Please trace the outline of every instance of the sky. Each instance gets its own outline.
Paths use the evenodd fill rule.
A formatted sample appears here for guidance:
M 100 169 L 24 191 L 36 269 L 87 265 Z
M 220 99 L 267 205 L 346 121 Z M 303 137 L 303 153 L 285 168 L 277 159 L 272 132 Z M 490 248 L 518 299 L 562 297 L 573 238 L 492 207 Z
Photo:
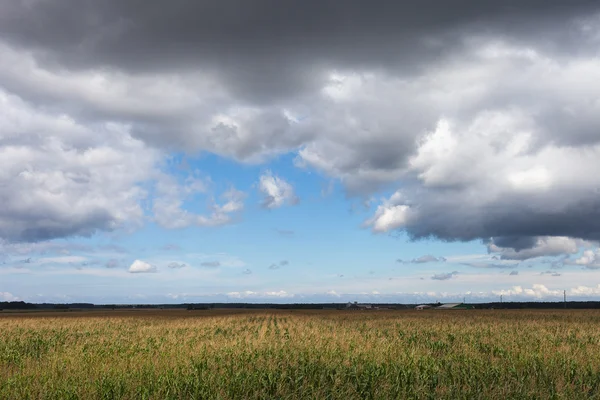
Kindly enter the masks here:
M 570 0 L 334 1 L 244 0 L 147 2 L 140 0 L 0 0 L 0 301 L 121 303 L 126 304 L 202 302 L 424 302 L 545 301 L 572 300 L 600 300 L 600 33 L 600 4 L 594 0 Z

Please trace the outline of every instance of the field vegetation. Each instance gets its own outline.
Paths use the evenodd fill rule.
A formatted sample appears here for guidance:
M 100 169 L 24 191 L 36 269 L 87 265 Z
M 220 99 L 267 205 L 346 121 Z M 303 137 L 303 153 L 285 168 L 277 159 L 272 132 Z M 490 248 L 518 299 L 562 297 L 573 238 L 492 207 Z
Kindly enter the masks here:
M 0 399 L 371 399 L 559 399 L 600 398 L 600 310 L 531 310 L 407 311 L 250 311 L 239 310 L 163 311 L 64 312 L 19 314 L 0 314 Z

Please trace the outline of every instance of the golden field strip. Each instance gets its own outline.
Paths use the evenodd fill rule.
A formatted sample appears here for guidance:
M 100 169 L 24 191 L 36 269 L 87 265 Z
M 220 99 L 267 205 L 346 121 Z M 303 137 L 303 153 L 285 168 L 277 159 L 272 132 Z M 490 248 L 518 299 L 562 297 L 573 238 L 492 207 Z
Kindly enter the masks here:
M 174 310 L 146 310 L 142 311 L 0 313 L 0 399 L 373 399 L 559 399 L 600 398 L 600 310 L 552 310 L 384 311 L 216 310 L 196 311 Z

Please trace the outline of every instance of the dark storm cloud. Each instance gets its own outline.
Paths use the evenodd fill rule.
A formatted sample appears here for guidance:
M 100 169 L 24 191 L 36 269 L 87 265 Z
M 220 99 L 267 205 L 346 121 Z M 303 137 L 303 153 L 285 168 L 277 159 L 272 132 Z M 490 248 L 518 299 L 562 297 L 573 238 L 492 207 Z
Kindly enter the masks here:
M 493 1 L 461 0 L 440 4 L 437 0 L 413 1 L 378 1 L 367 4 L 358 0 L 340 2 L 331 0 L 312 2 L 266 0 L 249 2 L 241 0 L 209 1 L 178 0 L 151 4 L 140 0 L 109 0 L 105 1 L 75 0 L 25 1 L 3 0 L 1 4 L 0 35 L 13 44 L 40 51 L 46 61 L 73 68 L 94 68 L 106 66 L 133 71 L 207 68 L 224 75 L 235 91 L 246 96 L 268 98 L 281 94 L 301 92 L 316 88 L 322 77 L 318 72 L 322 65 L 378 67 L 401 64 L 403 69 L 409 70 L 424 62 L 430 62 L 450 50 L 447 45 L 458 45 L 459 35 L 469 30 L 531 38 L 540 33 L 551 34 L 559 30 L 571 15 L 584 15 L 597 7 L 597 2 L 581 0 L 567 2 L 539 0 L 515 1 Z M 556 40 L 560 35 L 549 36 Z
M 592 191 L 564 196 L 565 191 L 556 189 L 555 193 L 545 193 L 537 196 L 507 195 L 500 201 L 489 206 L 478 204 L 476 198 L 473 204 L 468 204 L 475 199 L 450 199 L 451 194 L 445 199 L 434 191 L 414 192 L 419 195 L 412 200 L 421 208 L 406 225 L 406 230 L 413 239 L 420 239 L 434 237 L 449 241 L 468 241 L 493 237 L 492 243 L 502 247 L 512 248 L 516 251 L 509 255 L 500 255 L 504 259 L 525 259 L 543 255 L 556 256 L 566 253 L 567 249 L 560 247 L 535 254 L 518 251 L 533 248 L 540 236 L 570 237 L 594 241 L 600 240 L 600 198 Z M 462 209 L 458 212 L 451 212 L 453 200 L 457 204 L 462 203 Z
M 494 237 L 493 242 L 496 246 L 507 248 L 512 248 L 516 251 L 531 248 L 535 245 L 536 239 L 535 237 L 531 237 L 515 236 L 509 237 L 503 236 L 505 237 Z
M 91 209 L 84 216 L 73 215 L 62 220 L 54 220 L 45 218 L 46 212 L 42 209 L 38 209 L 34 211 L 30 209 L 27 212 L 20 215 L 16 215 L 7 208 L 5 212 L 0 209 L 0 238 L 7 238 L 17 242 L 22 241 L 31 242 L 47 240 L 70 236 L 78 236 L 91 237 L 97 230 L 112 231 L 113 216 L 104 210 L 99 210 L 95 212 Z M 11 220 L 12 224 L 1 224 L 2 220 Z M 4 196 L 0 191 L 0 201 Z M 10 203 L 8 200 L 5 204 Z

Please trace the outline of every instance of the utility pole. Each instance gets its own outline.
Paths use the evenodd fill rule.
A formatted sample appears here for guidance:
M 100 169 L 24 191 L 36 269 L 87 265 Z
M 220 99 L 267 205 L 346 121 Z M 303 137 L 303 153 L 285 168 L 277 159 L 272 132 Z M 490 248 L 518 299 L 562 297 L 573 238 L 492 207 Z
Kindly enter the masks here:
M 503 295 L 500 295 L 500 301 L 502 305 L 503 303 Z
M 565 310 L 567 308 L 566 299 L 566 290 L 563 291 L 564 299 L 564 306 Z

